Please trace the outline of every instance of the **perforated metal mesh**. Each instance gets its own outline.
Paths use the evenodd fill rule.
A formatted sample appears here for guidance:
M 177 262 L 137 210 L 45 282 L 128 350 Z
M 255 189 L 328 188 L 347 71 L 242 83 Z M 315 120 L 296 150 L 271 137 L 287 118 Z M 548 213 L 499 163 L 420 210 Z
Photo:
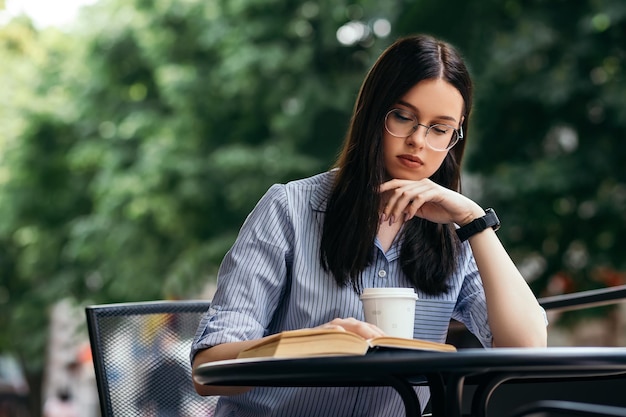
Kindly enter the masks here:
M 104 416 L 149 416 L 158 417 L 213 416 L 217 397 L 201 397 L 193 389 L 189 359 L 190 346 L 201 316 L 208 308 L 209 302 L 154 302 L 150 303 L 133 303 L 87 307 L 87 315 L 102 411 Z

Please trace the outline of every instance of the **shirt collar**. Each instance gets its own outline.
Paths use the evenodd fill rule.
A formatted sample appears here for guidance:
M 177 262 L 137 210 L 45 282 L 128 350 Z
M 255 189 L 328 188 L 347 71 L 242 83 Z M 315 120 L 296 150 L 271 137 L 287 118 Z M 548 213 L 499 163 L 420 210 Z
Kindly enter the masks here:
M 310 201 L 310 205 L 313 210 L 319 212 L 326 212 L 327 203 L 331 193 L 333 184 L 335 177 L 335 170 L 332 170 L 325 176 L 324 181 L 321 182 L 318 187 L 316 187 L 311 196 Z
M 388 262 L 394 261 L 400 257 L 400 253 L 402 241 L 398 236 L 393 242 L 391 246 L 386 253 L 382 249 L 378 238 L 375 238 L 375 244 L 376 248 L 380 253 L 381 255 L 385 257 Z M 402 232 L 400 230 L 399 234 Z

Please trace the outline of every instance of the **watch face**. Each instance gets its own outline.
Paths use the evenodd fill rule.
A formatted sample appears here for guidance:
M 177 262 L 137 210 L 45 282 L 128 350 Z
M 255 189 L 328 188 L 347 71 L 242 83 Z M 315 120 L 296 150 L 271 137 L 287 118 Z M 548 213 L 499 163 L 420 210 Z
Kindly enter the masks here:
M 495 212 L 492 208 L 488 208 L 487 210 L 486 208 L 486 214 L 487 226 L 493 228 L 495 232 L 496 231 L 500 228 L 500 222 Z

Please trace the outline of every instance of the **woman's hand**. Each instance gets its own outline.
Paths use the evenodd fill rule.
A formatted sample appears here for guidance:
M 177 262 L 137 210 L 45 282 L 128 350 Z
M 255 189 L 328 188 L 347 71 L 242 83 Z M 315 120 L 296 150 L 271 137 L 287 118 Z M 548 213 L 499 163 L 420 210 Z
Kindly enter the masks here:
M 372 338 L 386 335 L 383 331 L 375 325 L 352 318 L 338 318 L 317 327 L 315 328 L 334 329 L 355 333 L 366 339 Z
M 393 179 L 382 184 L 379 189 L 386 203 L 381 216 L 381 222 L 388 221 L 392 224 L 398 221 L 406 221 L 415 216 L 440 224 L 455 223 L 462 226 L 485 214 L 484 210 L 476 203 L 468 198 L 454 191 L 437 184 L 428 179 L 424 179 L 416 181 L 411 180 Z
M 483 285 L 487 304 L 488 320 L 493 336 L 493 345 L 501 347 L 545 347 L 547 343 L 546 324 L 543 311 L 538 304 L 536 298 L 504 248 L 493 230 L 489 228 L 471 237 L 469 242 Z M 385 204 L 380 219 L 384 221 L 389 221 L 390 225 L 399 221 L 405 221 L 415 216 L 440 224 L 453 222 L 462 226 L 485 214 L 484 210 L 472 200 L 454 191 L 441 186 L 428 179 L 415 181 L 409 180 L 393 179 L 382 184 L 378 190 L 383 194 L 382 199 Z

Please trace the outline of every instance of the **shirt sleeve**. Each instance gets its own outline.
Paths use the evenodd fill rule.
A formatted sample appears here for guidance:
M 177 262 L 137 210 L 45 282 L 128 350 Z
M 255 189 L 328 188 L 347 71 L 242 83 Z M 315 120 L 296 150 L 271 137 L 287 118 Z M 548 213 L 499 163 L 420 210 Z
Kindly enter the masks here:
M 487 307 L 486 299 L 482 282 L 476 263 L 468 244 L 464 243 L 462 248 L 463 254 L 461 258 L 461 262 L 462 273 L 464 277 L 453 314 L 453 318 L 464 324 L 467 328 L 480 342 L 485 347 L 491 347 L 493 343 L 493 336 L 488 322 Z
M 286 288 L 290 274 L 290 266 L 293 249 L 293 226 L 290 218 L 287 198 L 284 185 L 273 185 L 261 199 L 246 219 L 235 242 L 223 260 L 218 273 L 218 287 L 208 312 L 202 318 L 191 349 L 191 360 L 199 350 L 225 343 L 262 338 L 281 300 Z

